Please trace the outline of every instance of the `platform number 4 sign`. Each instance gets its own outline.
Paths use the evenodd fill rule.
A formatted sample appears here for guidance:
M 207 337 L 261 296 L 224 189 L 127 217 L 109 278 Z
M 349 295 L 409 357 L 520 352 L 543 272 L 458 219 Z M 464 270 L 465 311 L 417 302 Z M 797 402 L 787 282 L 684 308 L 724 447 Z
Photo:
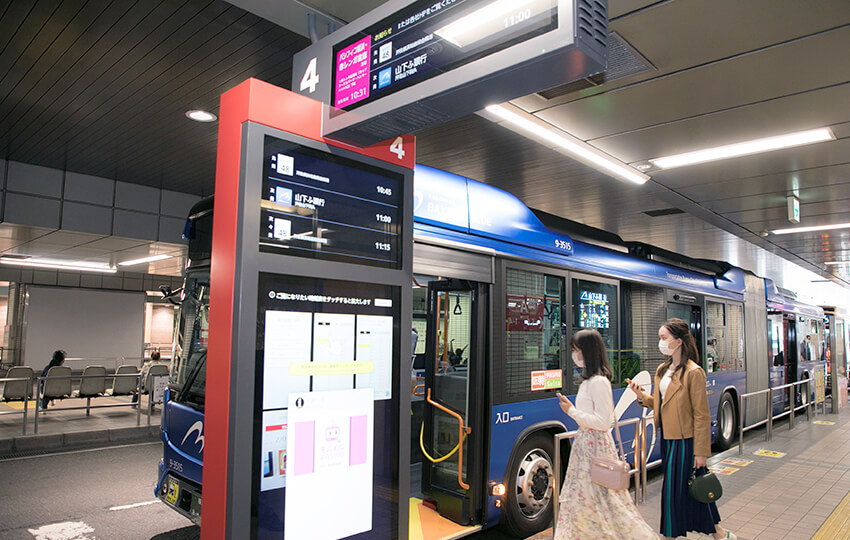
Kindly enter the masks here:
M 402 137 L 397 137 L 390 146 L 389 151 L 396 154 L 399 160 L 403 159 L 405 155 L 405 152 L 403 148 L 403 141 Z
M 314 93 L 319 82 L 319 76 L 317 70 L 317 57 L 313 57 L 309 62 L 300 83 L 300 91 L 304 91 L 305 89 L 309 89 L 309 93 Z

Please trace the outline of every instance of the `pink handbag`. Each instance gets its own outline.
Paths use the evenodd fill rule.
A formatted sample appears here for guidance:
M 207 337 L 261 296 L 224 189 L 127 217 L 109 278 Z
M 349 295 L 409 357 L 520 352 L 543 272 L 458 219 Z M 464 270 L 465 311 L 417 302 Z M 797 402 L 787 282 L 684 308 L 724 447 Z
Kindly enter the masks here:
M 613 458 L 605 456 L 593 456 L 591 462 L 590 476 L 593 483 L 615 490 L 621 490 L 628 489 L 630 478 L 630 467 L 625 458 L 619 427 L 615 420 L 615 432 L 617 440 L 619 444 L 620 459 Z

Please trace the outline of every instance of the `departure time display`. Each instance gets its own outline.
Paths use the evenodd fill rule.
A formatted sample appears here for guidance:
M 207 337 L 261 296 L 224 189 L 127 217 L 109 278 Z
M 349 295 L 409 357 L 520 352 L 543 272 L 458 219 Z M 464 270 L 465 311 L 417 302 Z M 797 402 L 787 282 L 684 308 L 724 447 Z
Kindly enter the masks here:
M 260 243 L 262 250 L 281 252 L 286 254 L 393 268 L 399 268 L 402 175 L 357 161 L 267 136 L 264 147 L 264 164 L 263 197 L 261 203 Z
M 556 28 L 557 24 L 557 0 L 421 0 L 334 47 L 334 66 L 332 92 L 332 103 L 337 109 L 350 110 L 423 80 L 473 61 Z

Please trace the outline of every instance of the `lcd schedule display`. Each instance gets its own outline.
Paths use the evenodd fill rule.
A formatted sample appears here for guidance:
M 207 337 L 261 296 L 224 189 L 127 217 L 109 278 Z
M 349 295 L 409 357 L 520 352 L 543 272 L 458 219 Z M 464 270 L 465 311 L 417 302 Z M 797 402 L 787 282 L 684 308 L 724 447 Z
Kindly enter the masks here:
M 555 29 L 557 25 L 557 0 L 421 0 L 333 47 L 333 74 L 331 103 L 338 109 L 351 110 L 419 82 Z
M 376 538 L 388 537 L 397 505 L 373 493 L 398 490 L 393 474 L 392 441 L 398 440 L 391 407 L 399 389 L 393 386 L 394 363 L 399 357 L 400 287 L 379 284 L 262 273 L 258 274 L 257 395 L 259 438 L 256 442 L 257 538 L 341 538 L 360 533 L 372 534 Z M 320 493 L 326 494 L 332 479 L 354 496 L 346 505 L 348 519 L 319 524 L 313 523 L 311 509 Z
M 289 255 L 391 268 L 400 268 L 401 207 L 403 179 L 402 175 L 357 161 L 266 135 L 264 143 L 263 180 L 260 219 L 260 249 Z

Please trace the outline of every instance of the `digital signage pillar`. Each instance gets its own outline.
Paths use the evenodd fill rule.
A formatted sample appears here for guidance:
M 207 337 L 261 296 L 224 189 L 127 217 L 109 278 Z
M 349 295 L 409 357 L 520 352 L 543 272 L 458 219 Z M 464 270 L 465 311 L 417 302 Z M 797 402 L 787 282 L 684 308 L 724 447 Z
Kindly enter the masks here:
M 361 149 L 321 137 L 322 103 L 251 78 L 222 95 L 216 170 L 205 412 L 201 535 L 204 540 L 254 538 L 377 539 L 407 537 L 408 506 L 409 478 L 398 466 L 409 451 L 409 421 L 400 421 L 410 399 L 401 382 L 407 382 L 410 345 L 414 139 L 410 136 Z

